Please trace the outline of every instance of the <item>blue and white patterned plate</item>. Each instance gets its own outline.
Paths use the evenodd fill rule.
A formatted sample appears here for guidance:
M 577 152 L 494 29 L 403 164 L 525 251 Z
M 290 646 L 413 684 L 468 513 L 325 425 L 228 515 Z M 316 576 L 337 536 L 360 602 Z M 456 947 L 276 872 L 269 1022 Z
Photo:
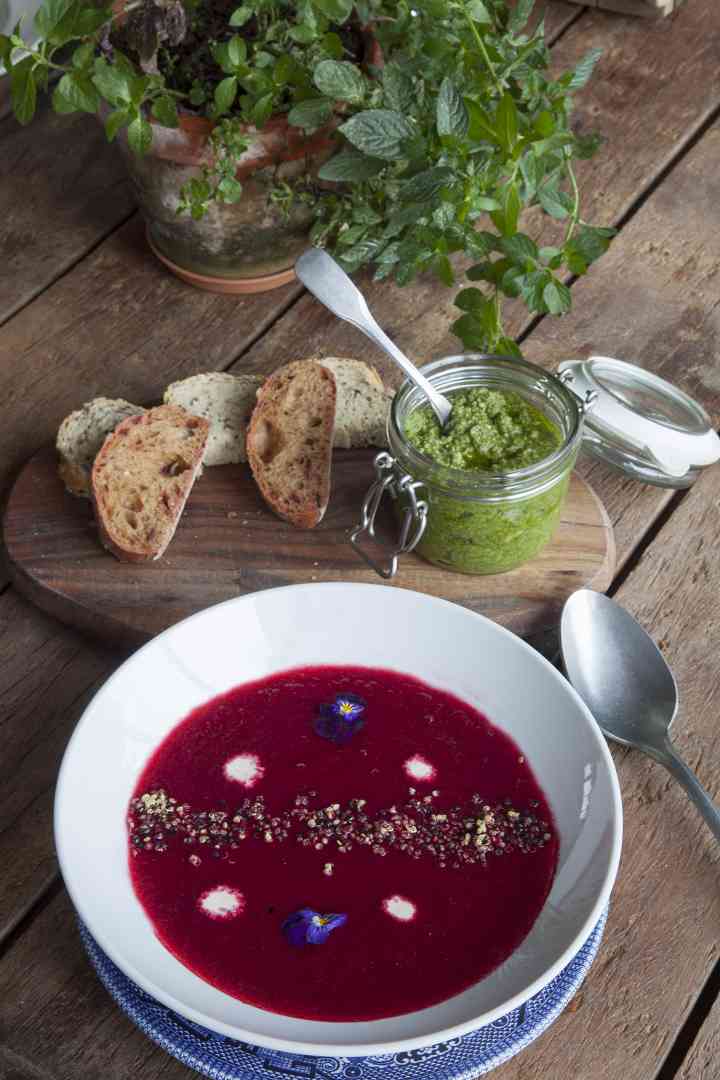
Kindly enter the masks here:
M 560 1015 L 580 987 L 598 951 L 607 917 L 606 911 L 572 961 L 545 988 L 518 1009 L 473 1033 L 422 1049 L 373 1057 L 313 1057 L 268 1050 L 221 1036 L 177 1015 L 140 989 L 110 961 L 81 922 L 81 938 L 99 978 L 119 1006 L 148 1037 L 182 1063 L 213 1080 L 277 1080 L 278 1076 L 303 1080 L 475 1080 L 505 1062 L 534 1041 Z

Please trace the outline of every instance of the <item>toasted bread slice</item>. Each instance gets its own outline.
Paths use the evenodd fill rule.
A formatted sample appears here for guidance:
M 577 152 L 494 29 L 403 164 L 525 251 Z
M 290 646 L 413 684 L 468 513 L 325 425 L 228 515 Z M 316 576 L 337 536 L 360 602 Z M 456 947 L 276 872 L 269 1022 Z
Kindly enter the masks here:
M 206 419 L 194 416 L 177 406 L 163 405 L 123 421 L 105 441 L 92 467 L 91 493 L 103 545 L 120 560 L 134 562 L 154 560 L 162 556 L 173 536 L 187 499 L 201 467 L 210 425 Z
M 332 446 L 336 406 L 335 378 L 330 371 L 314 361 L 297 361 L 284 366 L 269 377 L 258 392 L 258 400 L 249 425 L 247 439 L 247 457 L 255 479 L 266 502 L 277 515 L 300 528 L 314 528 L 322 519 L 329 499 Z
M 385 387 L 379 374 L 374 368 L 362 361 L 349 358 L 327 357 L 317 361 L 332 372 L 335 378 L 337 399 L 334 444 L 335 448 L 348 448 L 374 446 L 383 447 L 387 446 L 387 423 L 393 391 Z
M 211 466 L 242 462 L 246 460 L 246 440 L 247 426 L 256 402 L 256 392 L 262 382 L 262 377 L 247 374 L 235 375 L 224 372 L 212 372 L 193 376 L 169 385 L 164 395 L 165 403 L 180 406 L 194 415 L 206 418 L 211 423 L 204 459 L 204 465 Z
M 122 399 L 111 399 L 100 397 L 86 403 L 64 419 L 58 431 L 56 445 L 60 460 L 59 473 L 68 491 L 79 496 L 90 497 L 90 476 L 94 460 L 108 435 L 126 418 L 144 413 L 144 409 Z

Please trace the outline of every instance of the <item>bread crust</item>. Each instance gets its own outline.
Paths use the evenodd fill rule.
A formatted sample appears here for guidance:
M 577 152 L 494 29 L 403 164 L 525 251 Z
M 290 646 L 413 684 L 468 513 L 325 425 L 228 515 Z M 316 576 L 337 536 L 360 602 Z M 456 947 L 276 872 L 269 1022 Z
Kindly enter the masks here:
M 332 451 L 336 403 L 336 388 L 333 373 L 316 362 L 304 360 L 285 365 L 270 376 L 258 391 L 258 400 L 249 423 L 246 446 L 248 461 L 264 500 L 278 516 L 299 528 L 314 529 L 322 520 L 329 500 Z
M 104 547 L 122 562 L 143 562 L 157 560 L 164 554 L 175 532 L 188 497 L 201 467 L 209 429 L 208 420 L 196 417 L 177 406 L 163 405 L 124 420 L 106 439 L 94 462 L 91 477 L 91 495 L 101 541 Z M 143 534 L 128 534 L 128 520 L 138 529 L 148 523 Z

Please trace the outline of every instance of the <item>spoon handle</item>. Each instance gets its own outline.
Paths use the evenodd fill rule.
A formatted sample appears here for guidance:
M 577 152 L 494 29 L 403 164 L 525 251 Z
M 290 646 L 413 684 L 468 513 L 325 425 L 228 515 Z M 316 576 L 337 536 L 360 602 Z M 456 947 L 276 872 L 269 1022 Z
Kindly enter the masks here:
M 658 759 L 681 785 L 699 810 L 716 839 L 720 841 L 720 812 L 693 772 L 675 750 L 669 740 L 663 748 L 663 754 Z
M 318 248 L 311 248 L 299 257 L 295 265 L 295 271 L 298 278 L 313 295 L 339 318 L 352 324 L 389 355 L 405 374 L 427 397 L 441 424 L 444 425 L 450 413 L 450 404 L 417 369 L 379 326 L 370 312 L 364 297 L 338 263 L 326 252 Z

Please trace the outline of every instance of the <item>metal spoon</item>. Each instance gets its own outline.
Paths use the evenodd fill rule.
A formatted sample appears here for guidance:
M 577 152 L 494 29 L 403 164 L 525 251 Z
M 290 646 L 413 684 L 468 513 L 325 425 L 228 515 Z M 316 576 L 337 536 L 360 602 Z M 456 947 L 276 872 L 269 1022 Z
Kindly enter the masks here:
M 650 637 L 632 616 L 610 598 L 584 588 L 574 593 L 565 604 L 561 621 L 561 647 L 565 669 L 570 681 L 590 710 L 606 736 L 624 745 L 640 749 L 665 766 L 686 791 L 701 813 L 716 838 L 720 841 L 720 813 L 694 774 L 679 756 L 669 740 L 669 729 L 678 707 L 678 692 L 674 678 L 662 654 Z
M 299 257 L 295 265 L 296 275 L 309 291 L 335 315 L 353 325 L 388 354 L 401 368 L 405 374 L 426 396 L 440 423 L 444 427 L 451 413 L 451 402 L 436 390 L 432 385 L 384 332 L 372 317 L 364 297 L 348 276 L 331 256 L 320 248 L 311 248 Z

